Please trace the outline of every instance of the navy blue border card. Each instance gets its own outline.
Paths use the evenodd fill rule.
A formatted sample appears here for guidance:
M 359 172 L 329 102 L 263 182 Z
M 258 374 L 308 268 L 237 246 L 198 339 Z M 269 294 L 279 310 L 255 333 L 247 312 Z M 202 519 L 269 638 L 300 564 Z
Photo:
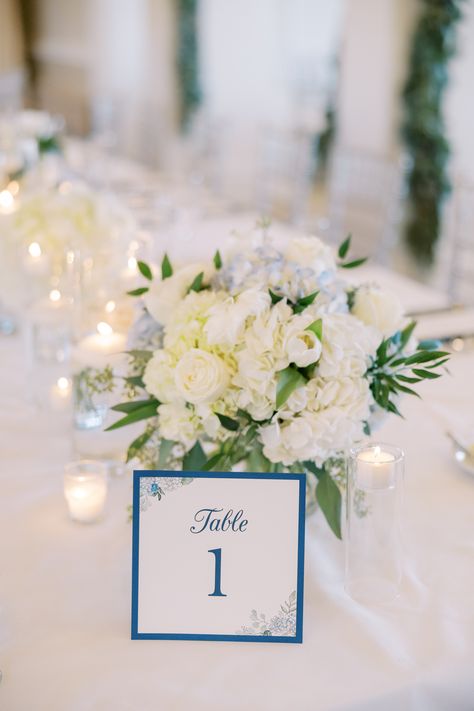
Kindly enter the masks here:
M 146 471 L 133 472 L 132 612 L 131 639 L 201 640 L 230 642 L 303 643 L 303 608 L 306 480 L 305 474 L 271 474 L 267 473 Z M 236 482 L 253 481 L 268 482 L 268 492 L 262 486 L 255 488 L 256 499 L 252 495 L 252 487 L 227 486 L 219 488 L 203 481 L 199 489 L 187 485 L 199 480 L 210 480 L 216 482 L 230 479 Z M 255 593 L 262 607 L 262 599 L 269 597 L 266 614 L 247 606 L 248 596 L 255 594 L 247 580 L 257 580 L 248 572 L 266 570 Z M 177 620 L 178 610 L 186 610 L 182 620 L 183 629 L 168 620 L 160 632 L 162 610 L 168 602 Z M 278 584 L 276 590 L 268 571 L 268 561 L 281 561 L 281 568 L 273 574 Z M 197 585 L 184 585 L 176 571 L 181 566 Z M 274 601 L 284 587 L 287 574 L 289 592 L 277 607 Z M 270 486 L 272 481 L 295 482 L 296 492 L 289 487 Z M 229 497 L 238 493 L 239 511 L 229 506 Z M 240 616 L 245 605 L 249 615 L 236 626 L 233 616 Z M 200 554 L 204 542 L 205 559 L 195 553 L 198 539 Z M 238 627 L 221 634 L 218 626 Z M 198 600 L 185 598 L 195 591 L 200 591 Z M 273 515 L 275 507 L 282 522 L 279 526 Z M 239 538 L 246 530 L 252 531 L 252 537 Z M 207 561 L 204 566 L 197 567 L 196 558 Z M 172 496 L 176 490 L 186 486 L 187 490 Z M 223 624 L 227 613 L 233 621 Z M 268 510 L 262 505 L 268 494 Z M 229 584 L 234 591 L 232 600 L 228 588 Z M 205 533 L 199 539 L 191 533 Z M 203 575 L 207 590 L 203 594 Z M 252 560 L 255 540 L 256 558 Z M 242 503 L 248 498 L 247 511 Z M 269 550 L 275 541 L 275 550 Z M 263 555 L 267 562 L 262 564 Z

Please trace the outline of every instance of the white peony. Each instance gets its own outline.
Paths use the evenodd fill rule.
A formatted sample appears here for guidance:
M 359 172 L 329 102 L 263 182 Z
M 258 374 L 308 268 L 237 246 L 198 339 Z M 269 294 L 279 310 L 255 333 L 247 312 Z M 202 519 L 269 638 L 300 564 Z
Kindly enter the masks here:
M 148 362 L 143 376 L 143 380 L 147 391 L 154 396 L 161 402 L 172 402 L 178 395 L 175 383 L 174 374 L 169 354 L 164 350 L 157 350 Z
M 207 322 L 204 328 L 209 343 L 230 346 L 234 346 L 240 338 L 248 317 L 258 315 L 269 308 L 271 302 L 269 294 L 256 288 L 252 288 L 244 291 L 236 297 L 230 297 L 223 302 L 214 306 L 209 310 Z
M 318 374 L 325 378 L 334 378 L 346 376 L 351 377 L 360 377 L 364 376 L 370 363 L 370 356 L 375 357 L 375 352 L 380 342 L 380 336 L 376 330 L 365 325 L 354 316 L 347 314 L 331 314 L 323 317 L 323 347 L 318 369 Z
M 403 309 L 400 301 L 397 295 L 374 286 L 367 285 L 357 289 L 352 310 L 353 315 L 365 324 L 374 327 L 385 337 L 392 335 L 401 327 L 403 318 Z
M 285 257 L 290 261 L 294 262 L 303 268 L 311 268 L 318 276 L 326 272 L 332 272 L 336 270 L 336 266 L 332 249 L 316 236 L 310 237 L 300 237 L 294 238 L 290 241 L 286 251 Z
M 188 291 L 195 278 L 202 272 L 204 273 L 204 281 L 207 283 L 215 271 L 213 267 L 206 263 L 194 263 L 176 270 L 171 277 L 163 280 L 154 280 L 150 285 L 149 290 L 144 297 L 146 308 L 154 319 L 158 322 L 164 325 L 168 324 L 172 318 L 173 312 L 183 299 Z
M 181 357 L 176 366 L 174 373 L 176 387 L 181 396 L 188 402 L 197 404 L 213 402 L 222 395 L 229 383 L 229 372 L 224 362 L 219 356 L 198 348 L 192 348 Z

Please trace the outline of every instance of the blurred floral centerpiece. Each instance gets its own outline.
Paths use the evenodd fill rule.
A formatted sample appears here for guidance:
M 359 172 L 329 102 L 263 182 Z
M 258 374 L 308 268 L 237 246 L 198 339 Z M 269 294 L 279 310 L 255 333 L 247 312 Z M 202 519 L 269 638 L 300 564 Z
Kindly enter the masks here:
M 128 384 L 133 386 L 136 398 L 113 408 L 124 415 L 113 428 L 148 419 L 145 431 L 129 446 L 128 460 L 136 459 L 147 468 L 190 470 L 307 471 L 310 496 L 317 500 L 335 534 L 340 536 L 340 518 L 343 454 L 348 448 L 368 434 L 384 410 L 398 414 L 397 403 L 400 393 L 413 392 L 408 384 L 439 376 L 435 369 L 444 362 L 447 354 L 433 349 L 433 344 L 417 344 L 412 335 L 415 323 L 406 324 L 397 298 L 372 285 L 351 289 L 341 277 L 341 269 L 357 268 L 364 260 L 347 261 L 350 237 L 340 247 L 337 255 L 317 237 L 295 238 L 280 249 L 264 228 L 252 244 L 241 245 L 223 257 L 217 251 L 212 263 L 190 264 L 175 270 L 166 255 L 158 277 L 146 263 L 138 265 L 148 284 L 130 293 L 143 299 L 146 311 L 133 330 Z

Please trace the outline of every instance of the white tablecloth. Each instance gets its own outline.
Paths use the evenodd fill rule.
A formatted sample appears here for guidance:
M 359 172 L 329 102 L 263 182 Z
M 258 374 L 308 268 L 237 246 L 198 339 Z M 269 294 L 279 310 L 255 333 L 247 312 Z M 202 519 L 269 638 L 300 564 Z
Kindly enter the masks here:
M 257 645 L 253 644 L 130 640 L 131 529 L 125 509 L 131 498 L 130 480 L 126 478 L 111 481 L 107 516 L 102 523 L 85 527 L 68 520 L 62 493 L 63 464 L 71 457 L 69 431 L 63 422 L 27 406 L 26 365 L 19 336 L 1 340 L 1 408 L 0 536 L 2 557 L 0 592 L 0 710 L 5 711 L 118 711 L 195 710 L 402 711 L 472 711 L 474 704 L 474 480 L 454 466 L 444 431 L 447 422 L 466 424 L 470 417 L 474 434 L 474 354 L 455 355 L 450 366 L 452 375 L 423 386 L 424 401 L 408 398 L 402 404 L 407 420 L 391 418 L 379 436 L 406 450 L 405 575 L 401 598 L 381 608 L 365 608 L 352 601 L 343 590 L 343 545 L 330 533 L 320 513 L 307 521 L 304 641 L 302 645 Z

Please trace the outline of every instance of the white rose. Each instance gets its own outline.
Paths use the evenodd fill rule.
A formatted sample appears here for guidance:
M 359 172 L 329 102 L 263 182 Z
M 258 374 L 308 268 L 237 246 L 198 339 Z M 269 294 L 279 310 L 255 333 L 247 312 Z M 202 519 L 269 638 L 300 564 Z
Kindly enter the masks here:
M 367 286 L 363 286 L 356 291 L 354 303 L 352 310 L 353 315 L 365 324 L 377 328 L 384 337 L 392 335 L 399 329 L 402 323 L 403 315 L 403 309 L 400 301 L 397 295 L 391 292 L 383 290 L 377 287 Z
M 176 387 L 181 396 L 188 402 L 197 404 L 214 402 L 224 392 L 229 382 L 229 373 L 223 360 L 217 356 L 213 354 L 198 348 L 193 348 L 181 357 L 176 366 L 174 373 Z
M 330 272 L 335 271 L 336 267 L 332 249 L 316 236 L 310 237 L 300 237 L 292 239 L 289 244 L 286 251 L 286 259 L 295 263 L 304 268 L 311 268 L 318 276 L 324 272 Z
M 173 312 L 185 296 L 194 279 L 202 272 L 204 273 L 204 281 L 208 281 L 212 276 L 214 269 L 206 263 L 194 263 L 181 268 L 175 271 L 172 276 L 164 280 L 154 280 L 150 285 L 149 290 L 144 297 L 146 308 L 154 319 L 165 326 L 171 318 Z
M 209 311 L 209 317 L 204 328 L 209 344 L 221 344 L 232 346 L 237 343 L 241 335 L 247 318 L 252 315 L 257 316 L 270 307 L 270 297 L 268 293 L 256 288 L 252 288 L 243 292 L 234 298 L 230 297 L 222 303 L 212 307 Z
M 175 384 L 174 375 L 174 371 L 171 366 L 169 356 L 164 350 L 157 350 L 148 362 L 144 372 L 143 379 L 147 392 L 154 396 L 161 402 L 172 402 L 178 395 Z
M 300 316 L 295 316 L 285 329 L 283 339 L 283 346 L 289 363 L 293 363 L 299 367 L 305 367 L 317 362 L 321 356 L 322 348 L 321 342 L 314 332 L 310 330 L 306 330 L 313 320 L 310 315 L 304 315 Z

